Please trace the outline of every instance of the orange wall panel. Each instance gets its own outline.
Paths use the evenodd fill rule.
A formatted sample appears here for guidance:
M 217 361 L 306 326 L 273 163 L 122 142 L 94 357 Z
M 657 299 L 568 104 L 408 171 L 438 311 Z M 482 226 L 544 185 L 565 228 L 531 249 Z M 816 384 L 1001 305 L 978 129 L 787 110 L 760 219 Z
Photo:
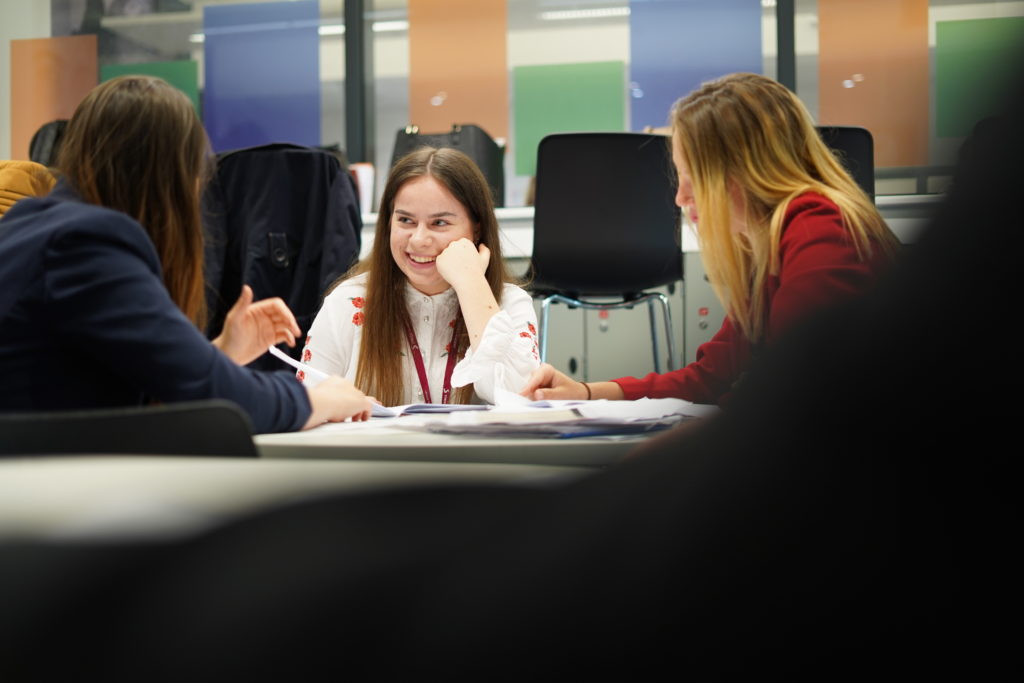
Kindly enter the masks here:
M 928 161 L 929 81 L 928 24 L 928 0 L 818 0 L 819 35 L 819 122 L 824 125 L 857 125 L 869 129 L 874 136 L 876 167 L 927 165 Z
M 507 54 L 507 15 L 506 0 L 408 0 L 410 69 L 409 74 L 410 123 L 418 126 L 423 133 L 445 132 L 454 124 L 474 123 L 482 127 L 493 137 L 508 138 L 509 104 Z
M 10 41 L 11 60 L 11 154 L 14 159 L 28 159 L 30 139 L 42 124 L 58 118 L 69 118 L 81 100 L 98 82 L 97 40 L 95 35 L 74 36 Z

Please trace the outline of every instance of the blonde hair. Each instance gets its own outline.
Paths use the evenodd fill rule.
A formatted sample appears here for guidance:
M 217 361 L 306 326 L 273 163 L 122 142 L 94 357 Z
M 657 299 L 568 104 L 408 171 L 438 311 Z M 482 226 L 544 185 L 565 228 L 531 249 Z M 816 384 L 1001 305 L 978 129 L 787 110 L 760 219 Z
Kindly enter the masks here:
M 84 201 L 120 211 L 140 222 L 154 244 L 161 263 L 164 285 L 180 310 L 202 330 L 206 324 L 206 303 L 204 291 L 204 249 L 199 188 L 209 171 L 210 152 L 206 134 L 188 96 L 161 79 L 149 76 L 120 76 L 93 88 L 78 106 L 68 124 L 57 160 L 57 169 Z
M 368 271 L 362 342 L 355 382 L 360 389 L 387 405 L 400 404 L 404 391 L 401 352 L 406 339 L 404 330 L 409 318 L 405 295 L 406 278 L 392 256 L 390 245 L 392 215 L 396 196 L 403 185 L 416 178 L 430 176 L 444 187 L 464 206 L 477 229 L 477 239 L 491 251 L 485 277 L 496 301 L 500 304 L 504 282 L 513 282 L 502 257 L 500 241 L 491 192 L 482 172 L 468 156 L 454 149 L 425 147 L 414 151 L 397 162 L 390 172 L 381 201 L 372 252 L 366 261 L 358 265 L 350 275 Z M 465 325 L 460 315 L 457 347 L 449 351 L 458 357 L 463 356 L 469 345 Z M 473 387 L 469 385 L 453 391 L 453 403 L 469 403 L 472 397 Z
M 779 245 L 786 212 L 791 201 L 806 192 L 818 193 L 838 205 L 844 225 L 861 260 L 869 258 L 876 247 L 893 254 L 899 245 L 873 204 L 819 137 L 810 115 L 798 98 L 781 84 L 758 74 L 738 73 L 709 82 L 678 101 L 672 109 L 672 143 L 689 169 L 699 214 L 698 237 L 708 278 L 732 320 L 749 340 L 758 341 L 764 336 L 767 313 L 766 280 L 779 271 Z M 730 199 L 733 192 L 740 192 L 746 215 L 735 217 Z M 732 227 L 735 219 L 744 221 L 747 229 L 740 235 Z

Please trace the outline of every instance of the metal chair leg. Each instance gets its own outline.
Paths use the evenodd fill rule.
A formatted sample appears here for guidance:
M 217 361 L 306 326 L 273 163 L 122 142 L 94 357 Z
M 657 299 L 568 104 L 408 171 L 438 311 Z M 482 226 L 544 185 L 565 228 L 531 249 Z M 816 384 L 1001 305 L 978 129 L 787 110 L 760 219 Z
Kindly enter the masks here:
M 667 369 L 669 371 L 676 369 L 676 351 L 674 343 L 674 334 L 671 317 L 670 307 L 668 297 L 659 293 L 658 296 L 661 302 L 664 317 L 666 336 L 666 341 L 668 350 Z
M 659 292 L 653 292 L 636 299 L 604 304 L 584 301 L 558 294 L 553 294 L 542 299 L 539 323 L 538 343 L 540 362 L 547 362 L 547 347 L 550 306 L 552 302 L 564 303 L 571 308 L 575 307 L 594 310 L 607 310 L 623 308 L 631 308 L 642 302 L 646 302 L 648 307 L 655 372 L 661 373 L 662 369 L 655 312 L 655 299 L 660 300 L 665 326 L 665 336 L 668 355 L 666 364 L 668 372 L 676 368 L 676 353 L 669 301 L 667 296 Z M 586 376 L 586 353 L 584 353 L 584 376 Z
M 539 322 L 539 344 L 540 348 L 539 359 L 541 363 L 547 362 L 547 348 L 548 326 L 550 307 L 551 302 L 554 297 L 548 296 L 543 299 L 541 305 L 541 314 Z
M 654 304 L 654 298 L 647 298 L 647 304 L 649 319 L 652 346 L 654 363 L 654 372 L 661 374 L 661 369 L 660 353 L 658 346 L 655 311 Z

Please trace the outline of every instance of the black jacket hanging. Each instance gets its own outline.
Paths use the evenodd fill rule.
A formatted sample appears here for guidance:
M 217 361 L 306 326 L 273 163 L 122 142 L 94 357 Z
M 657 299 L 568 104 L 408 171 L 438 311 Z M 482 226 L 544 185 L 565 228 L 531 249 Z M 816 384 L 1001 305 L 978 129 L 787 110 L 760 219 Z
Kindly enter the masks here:
M 355 184 L 333 155 L 321 150 L 284 143 L 277 143 L 221 153 L 217 159 L 217 170 L 204 195 L 203 220 L 207 233 L 206 264 L 207 295 L 210 317 L 207 334 L 212 338 L 220 333 L 227 312 L 239 296 L 243 283 L 251 285 L 256 300 L 278 295 L 289 305 L 304 335 L 320 307 L 325 289 L 357 261 L 361 244 L 361 216 Z M 280 362 L 266 354 L 249 365 L 256 368 L 280 369 Z M 298 359 L 302 341 L 289 351 Z

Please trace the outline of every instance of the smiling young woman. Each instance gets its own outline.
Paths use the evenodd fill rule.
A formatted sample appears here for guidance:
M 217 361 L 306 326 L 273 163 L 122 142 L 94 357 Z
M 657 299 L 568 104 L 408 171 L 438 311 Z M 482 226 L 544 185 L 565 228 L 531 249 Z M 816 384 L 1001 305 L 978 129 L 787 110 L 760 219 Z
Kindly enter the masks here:
M 331 290 L 307 337 L 304 358 L 313 368 L 353 379 L 358 386 L 387 406 L 423 402 L 448 403 L 493 402 L 497 388 L 518 392 L 538 364 L 535 314 L 530 296 L 514 284 L 504 264 L 490 190 L 482 174 L 470 158 L 454 149 L 421 148 L 400 160 L 391 171 L 383 194 L 371 256 Z

